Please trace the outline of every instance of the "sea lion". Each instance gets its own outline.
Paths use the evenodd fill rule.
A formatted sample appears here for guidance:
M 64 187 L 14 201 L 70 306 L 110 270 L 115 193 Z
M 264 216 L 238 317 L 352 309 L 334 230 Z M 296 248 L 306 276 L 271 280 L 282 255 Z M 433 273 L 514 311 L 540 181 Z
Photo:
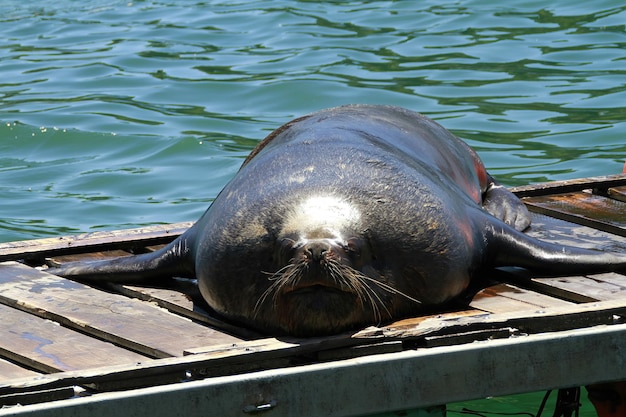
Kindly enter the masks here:
M 428 307 L 441 305 L 462 295 L 477 270 L 501 266 L 519 266 L 547 274 L 621 269 L 626 265 L 621 255 L 548 244 L 522 234 L 531 219 L 523 203 L 493 180 L 475 152 L 442 126 L 422 115 L 396 106 L 352 105 L 323 110 L 291 121 L 270 134 L 254 150 L 197 223 L 168 246 L 156 252 L 112 260 L 65 265 L 49 271 L 62 276 L 123 281 L 161 276 L 196 276 L 202 296 L 215 313 L 268 334 L 304 336 L 327 335 L 416 314 Z

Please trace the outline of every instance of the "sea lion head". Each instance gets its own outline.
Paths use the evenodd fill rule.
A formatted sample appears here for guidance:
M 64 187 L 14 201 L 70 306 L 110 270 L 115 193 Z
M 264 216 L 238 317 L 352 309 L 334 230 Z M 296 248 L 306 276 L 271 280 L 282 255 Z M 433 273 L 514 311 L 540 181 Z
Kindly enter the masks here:
M 267 273 L 267 287 L 255 302 L 254 315 L 290 334 L 305 336 L 309 335 L 333 333 L 364 324 L 378 323 L 392 316 L 392 299 L 400 294 L 413 302 L 417 301 L 395 289 L 387 282 L 379 269 L 376 255 L 372 247 L 367 228 L 363 227 L 362 216 L 357 206 L 346 199 L 330 195 L 315 195 L 304 199 L 286 212 L 282 227 L 276 239 L 274 258 L 276 270 Z

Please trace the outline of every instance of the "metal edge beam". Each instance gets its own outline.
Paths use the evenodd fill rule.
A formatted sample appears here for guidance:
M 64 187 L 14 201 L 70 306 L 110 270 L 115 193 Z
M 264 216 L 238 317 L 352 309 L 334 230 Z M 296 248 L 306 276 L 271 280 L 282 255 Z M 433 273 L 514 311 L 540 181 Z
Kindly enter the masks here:
M 243 416 L 258 415 L 275 417 L 292 416 L 355 416 L 395 410 L 405 410 L 474 399 L 626 379 L 626 324 L 576 330 L 470 343 L 465 345 L 407 351 L 297 367 L 272 370 L 141 389 L 0 410 L 0 415 L 60 417 L 88 416 L 95 417 L 135 415 L 166 416 Z

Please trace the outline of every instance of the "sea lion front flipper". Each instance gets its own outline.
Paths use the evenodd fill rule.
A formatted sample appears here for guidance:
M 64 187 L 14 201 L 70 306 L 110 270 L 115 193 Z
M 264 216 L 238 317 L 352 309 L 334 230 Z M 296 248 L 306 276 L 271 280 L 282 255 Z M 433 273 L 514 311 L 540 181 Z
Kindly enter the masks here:
M 531 222 L 531 217 L 528 210 L 522 201 L 507 189 L 490 178 L 490 184 L 487 189 L 483 194 L 483 201 L 482 206 L 488 213 L 501 220 L 513 227 L 517 230 L 522 231 L 529 227 Z
M 154 252 L 103 260 L 69 262 L 59 266 L 48 268 L 46 272 L 56 275 L 69 278 L 78 278 L 88 281 L 104 281 L 125 283 L 138 282 L 148 282 L 152 279 L 159 278 L 170 278 L 176 276 L 195 278 L 195 271 L 194 264 L 190 258 L 189 239 L 193 237 L 193 227 L 168 245 Z

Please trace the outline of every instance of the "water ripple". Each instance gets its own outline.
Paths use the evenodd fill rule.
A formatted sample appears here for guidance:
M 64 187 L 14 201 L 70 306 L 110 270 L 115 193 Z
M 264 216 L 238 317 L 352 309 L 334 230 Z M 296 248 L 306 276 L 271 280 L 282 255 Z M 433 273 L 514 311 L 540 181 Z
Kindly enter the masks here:
M 432 1 L 418 2 L 386 1 L 325 2 L 303 1 L 164 1 L 44 0 L 33 3 L 11 0 L 0 3 L 0 188 L 6 197 L 0 204 L 0 218 L 6 219 L 2 240 L 52 233 L 66 227 L 84 229 L 195 219 L 237 169 L 242 157 L 268 132 L 293 117 L 321 108 L 354 102 L 395 104 L 409 107 L 435 118 L 476 147 L 493 173 L 510 185 L 619 172 L 624 159 L 626 84 L 626 6 L 614 0 L 580 3 L 561 0 L 550 2 L 527 0 L 511 3 L 472 0 L 465 2 Z

